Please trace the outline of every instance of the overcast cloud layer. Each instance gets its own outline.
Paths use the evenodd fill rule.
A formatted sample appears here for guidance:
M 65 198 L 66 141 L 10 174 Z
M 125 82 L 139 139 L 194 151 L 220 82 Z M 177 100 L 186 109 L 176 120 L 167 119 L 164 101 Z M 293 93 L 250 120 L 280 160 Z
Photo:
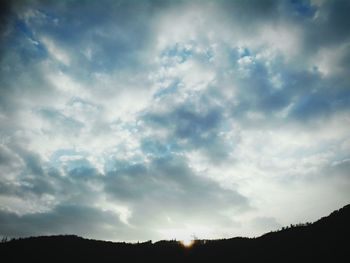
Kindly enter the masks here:
M 350 1 L 126 1 L 15 1 L 1 8 L 0 87 L 0 235 L 9 237 L 54 234 L 76 234 L 92 238 L 129 241 L 170 238 L 185 239 L 194 235 L 200 238 L 221 238 L 239 235 L 253 236 L 294 223 L 312 221 L 350 202 L 350 16 Z

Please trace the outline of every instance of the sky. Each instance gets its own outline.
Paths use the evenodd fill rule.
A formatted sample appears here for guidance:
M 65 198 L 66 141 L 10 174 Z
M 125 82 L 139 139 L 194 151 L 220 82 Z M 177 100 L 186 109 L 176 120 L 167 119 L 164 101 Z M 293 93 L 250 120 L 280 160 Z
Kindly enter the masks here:
M 74 234 L 89 238 L 117 241 L 137 241 L 169 239 L 251 237 L 292 224 L 316 220 L 350 203 L 350 1 L 301 0 L 267 1 L 163 1 L 159 0 L 47 1 L 2 2 L 0 21 L 0 236 L 17 237 L 63 234 Z

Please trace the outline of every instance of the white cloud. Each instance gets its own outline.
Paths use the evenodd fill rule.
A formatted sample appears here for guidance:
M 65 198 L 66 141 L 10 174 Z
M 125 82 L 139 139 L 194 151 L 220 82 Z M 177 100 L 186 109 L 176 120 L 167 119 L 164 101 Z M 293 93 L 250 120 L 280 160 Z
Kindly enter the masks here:
M 70 64 L 70 58 L 68 54 L 63 48 L 58 46 L 53 40 L 45 36 L 44 36 L 40 38 L 40 41 L 45 45 L 48 50 L 50 54 L 53 58 L 67 66 L 71 65 Z
M 344 74 L 348 71 L 345 65 L 343 65 L 341 60 L 345 58 L 344 57 L 348 56 L 350 47 L 350 43 L 346 43 L 340 46 L 332 47 L 334 46 L 319 49 L 316 55 L 312 58 L 313 67 L 315 67 L 326 77 L 336 76 L 340 74 Z

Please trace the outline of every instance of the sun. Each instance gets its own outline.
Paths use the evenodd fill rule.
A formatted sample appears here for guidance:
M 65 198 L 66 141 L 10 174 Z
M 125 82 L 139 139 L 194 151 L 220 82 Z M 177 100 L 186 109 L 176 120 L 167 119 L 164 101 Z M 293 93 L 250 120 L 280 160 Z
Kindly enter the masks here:
M 194 244 L 194 240 L 193 240 L 189 238 L 187 239 L 181 240 L 180 242 L 184 247 L 189 248 Z

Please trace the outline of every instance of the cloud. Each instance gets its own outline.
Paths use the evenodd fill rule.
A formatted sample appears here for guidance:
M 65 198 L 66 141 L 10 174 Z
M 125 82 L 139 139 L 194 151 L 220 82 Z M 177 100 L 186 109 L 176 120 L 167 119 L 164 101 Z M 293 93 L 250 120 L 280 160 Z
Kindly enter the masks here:
M 6 236 L 19 237 L 43 235 L 72 234 L 83 236 L 88 238 L 113 239 L 118 235 L 118 228 L 122 228 L 123 224 L 119 220 L 118 216 L 110 212 L 104 212 L 94 208 L 74 205 L 64 205 L 56 207 L 53 211 L 48 212 L 28 214 L 20 216 L 14 213 L 0 211 L 0 228 L 2 235 Z
M 224 159 L 228 153 L 225 150 L 223 146 L 224 143 L 219 134 L 223 119 L 223 113 L 220 108 L 216 108 L 204 110 L 199 109 L 195 111 L 195 106 L 188 103 L 189 104 L 181 105 L 168 113 L 146 113 L 143 118 L 147 125 L 153 126 L 157 129 L 165 129 L 169 137 L 170 143 L 177 145 L 179 149 L 194 148 L 204 149 L 204 151 L 214 159 Z
M 37 112 L 43 119 L 48 121 L 52 128 L 53 129 L 57 132 L 58 129 L 63 129 L 62 133 L 68 133 L 70 134 L 79 133 L 79 130 L 83 128 L 84 124 L 70 117 L 65 116 L 64 114 L 56 110 L 50 109 L 41 109 Z
M 261 233 L 265 233 L 276 230 L 280 229 L 282 226 L 277 222 L 275 218 L 271 217 L 257 217 L 253 219 L 251 223 L 253 226 L 261 231 Z
M 144 165 L 139 164 L 131 165 L 125 164 L 120 167 L 116 166 L 116 171 L 107 174 L 107 179 L 106 188 L 109 193 L 117 198 L 128 201 L 133 199 L 140 200 L 148 199 L 154 203 L 160 202 L 162 206 L 169 206 L 182 207 L 185 202 L 187 204 L 182 209 L 200 209 L 202 208 L 209 209 L 215 206 L 218 208 L 230 204 L 239 207 L 248 205 L 247 200 L 235 191 L 231 192 L 223 189 L 214 182 L 199 175 L 195 175 L 190 169 L 183 158 L 174 156 L 154 159 L 149 163 Z M 220 199 L 223 203 L 221 205 Z
M 228 237 L 236 234 L 253 236 L 272 227 L 314 219 L 348 202 L 349 197 L 345 190 L 349 180 L 346 173 L 350 150 L 348 131 L 350 117 L 349 100 L 349 3 L 345 1 L 222 1 L 103 1 L 99 3 L 28 1 L 15 1 L 5 7 L 1 17 L 0 74 L 0 181 L 1 235 L 43 234 L 69 231 L 91 237 L 132 240 L 188 237 L 195 232 L 201 237 Z M 81 226 L 70 214 L 88 218 Z M 290 211 L 282 213 L 288 206 Z
M 203 175 L 197 174 L 190 169 L 183 158 L 174 156 L 153 159 L 150 163 L 143 165 L 137 165 L 129 166 L 124 163 L 115 171 L 107 174 L 105 189 L 112 199 L 127 206 L 131 210 L 131 215 L 128 221 L 132 226 L 142 226 L 155 232 L 153 235 L 159 238 L 170 238 L 166 233 L 159 233 L 160 230 L 175 229 L 179 232 L 183 231 L 187 232 L 187 226 L 189 225 L 206 227 L 206 232 L 202 235 L 208 235 L 208 232 L 212 232 L 222 224 L 233 224 L 234 215 L 240 211 L 246 211 L 250 209 L 249 200 L 234 189 L 225 189 L 214 181 L 208 178 Z

